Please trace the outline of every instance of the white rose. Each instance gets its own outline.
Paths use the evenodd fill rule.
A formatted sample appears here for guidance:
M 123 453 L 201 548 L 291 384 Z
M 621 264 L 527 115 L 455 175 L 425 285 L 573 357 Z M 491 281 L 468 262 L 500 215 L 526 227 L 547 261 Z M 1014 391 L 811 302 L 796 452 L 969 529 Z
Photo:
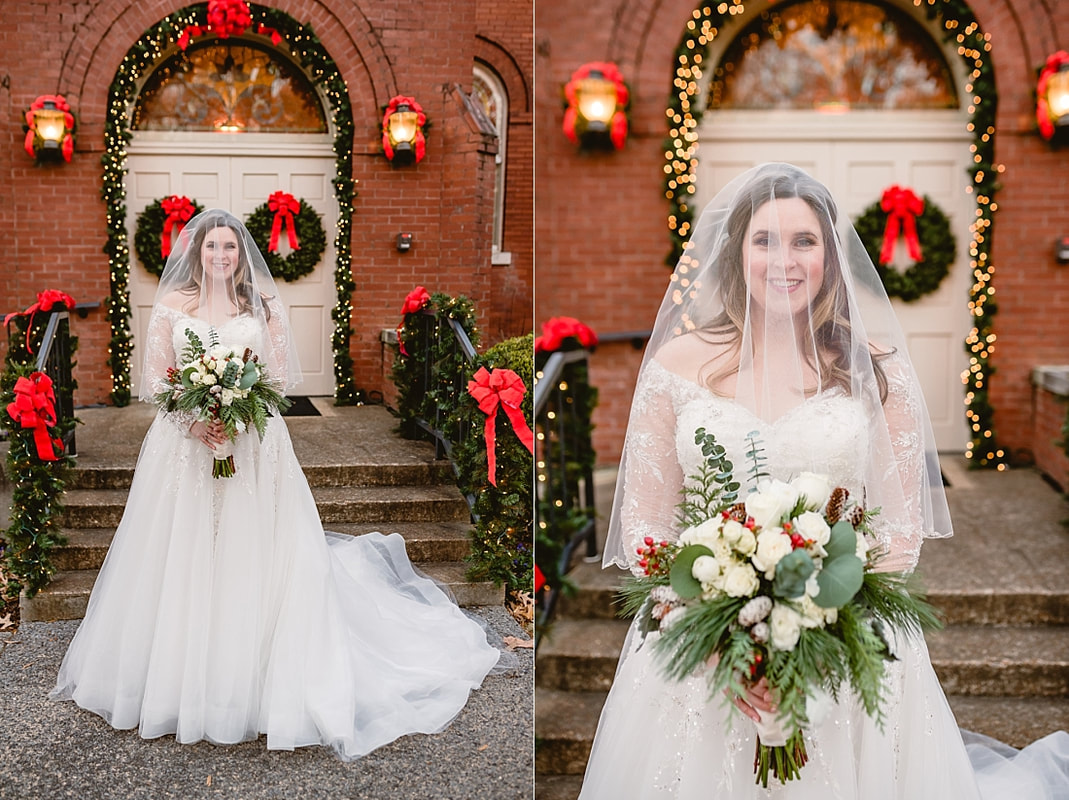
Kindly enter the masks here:
M 224 388 L 221 393 L 221 401 L 224 406 L 230 406 L 235 398 L 235 394 L 232 390 Z
M 216 377 L 213 373 L 209 372 L 201 376 L 200 381 L 203 385 L 213 386 L 217 381 Z
M 764 527 L 779 524 L 782 517 L 793 509 L 798 500 L 799 494 L 793 487 L 779 480 L 772 479 L 763 481 L 759 484 L 757 490 L 749 495 L 744 502 L 747 514 L 752 517 L 757 526 Z
M 799 495 L 805 497 L 810 508 L 823 509 L 828 502 L 832 489 L 826 476 L 810 472 L 803 472 L 791 481 L 791 486 L 796 489 Z
M 740 538 L 743 532 L 747 530 L 744 526 L 734 519 L 727 519 L 722 523 L 721 535 L 728 544 L 734 547 Z
M 787 605 L 777 603 L 773 608 L 769 621 L 771 643 L 774 649 L 786 651 L 792 650 L 798 642 L 801 630 L 801 618 L 799 614 Z
M 809 595 L 804 594 L 797 601 L 800 607 L 801 615 L 801 624 L 807 628 L 815 628 L 824 626 L 826 618 L 824 609 L 817 605 Z
M 830 528 L 821 514 L 807 510 L 794 520 L 794 528 L 804 539 L 813 541 L 822 548 L 828 541 L 830 537 Z
M 783 557 L 792 551 L 791 540 L 778 528 L 769 528 L 760 532 L 756 538 L 756 551 L 752 558 L 753 565 L 769 578 L 773 577 L 775 567 Z
M 749 557 L 753 555 L 756 549 L 757 543 L 756 537 L 750 529 L 743 527 L 742 533 L 734 546 L 735 550 L 744 556 Z
M 679 541 L 684 545 L 699 544 L 704 545 L 712 549 L 714 543 L 719 539 L 722 522 L 722 518 L 715 517 L 685 531 L 681 536 Z
M 720 565 L 715 557 L 706 555 L 702 555 L 695 559 L 691 571 L 694 578 L 704 585 L 711 585 L 720 575 Z
M 209 349 L 208 353 L 214 360 L 221 361 L 226 359 L 230 354 L 230 348 L 220 344 L 221 345 L 216 345 Z
M 722 590 L 731 597 L 745 597 L 754 594 L 759 588 L 760 584 L 757 574 L 749 564 L 737 564 L 726 571 Z

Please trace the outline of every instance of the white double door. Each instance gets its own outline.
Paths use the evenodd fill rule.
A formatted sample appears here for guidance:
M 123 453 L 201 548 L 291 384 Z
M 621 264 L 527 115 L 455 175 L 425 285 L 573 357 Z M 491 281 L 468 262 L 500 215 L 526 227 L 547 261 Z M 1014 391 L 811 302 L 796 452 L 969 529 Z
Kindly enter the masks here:
M 912 189 L 919 196 L 928 195 L 948 215 L 957 246 L 957 256 L 950 272 L 937 291 L 911 303 L 892 300 L 921 382 L 939 450 L 960 453 L 968 440 L 963 401 L 964 391 L 960 376 L 969 363 L 963 345 L 972 323 L 968 312 L 970 224 L 975 217 L 974 196 L 967 193 L 970 137 L 963 118 L 957 112 L 912 114 L 889 112 L 836 117 L 802 112 L 709 112 L 702 123 L 697 180 L 698 209 L 732 179 L 749 167 L 768 161 L 788 162 L 803 168 L 826 185 L 839 204 L 840 213 L 855 219 L 890 186 L 895 184 Z M 904 267 L 910 264 L 901 241 L 895 263 Z
M 139 134 L 128 150 L 127 199 L 127 228 L 131 249 L 130 290 L 134 344 L 132 363 L 133 392 L 138 394 L 144 337 L 159 280 L 142 267 L 132 246 L 138 214 L 154 201 L 173 194 L 188 196 L 206 208 L 223 208 L 244 219 L 274 192 L 282 190 L 308 202 L 320 215 L 327 237 L 327 249 L 313 272 L 293 282 L 276 279 L 281 301 L 288 312 L 304 379 L 296 391 L 303 395 L 332 395 L 334 390 L 331 310 L 335 301 L 333 268 L 337 205 L 331 182 L 337 166 L 328 141 L 297 145 L 281 137 L 257 135 L 252 142 L 241 143 L 238 136 L 228 141 L 225 154 L 219 153 L 218 134 L 178 136 Z

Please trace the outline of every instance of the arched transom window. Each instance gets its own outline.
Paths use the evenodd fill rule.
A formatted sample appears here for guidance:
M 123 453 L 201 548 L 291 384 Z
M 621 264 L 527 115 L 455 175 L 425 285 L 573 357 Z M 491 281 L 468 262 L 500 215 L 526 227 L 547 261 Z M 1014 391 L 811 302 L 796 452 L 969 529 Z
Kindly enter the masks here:
M 231 43 L 211 42 L 193 46 L 166 59 L 147 80 L 137 100 L 131 126 L 133 130 L 323 133 L 328 130 L 322 106 L 314 87 L 299 69 L 269 49 L 248 41 L 236 40 Z
M 732 41 L 711 78 L 708 106 L 714 109 L 934 109 L 957 108 L 958 100 L 949 66 L 933 39 L 917 21 L 894 6 L 854 0 L 805 0 L 765 10 Z

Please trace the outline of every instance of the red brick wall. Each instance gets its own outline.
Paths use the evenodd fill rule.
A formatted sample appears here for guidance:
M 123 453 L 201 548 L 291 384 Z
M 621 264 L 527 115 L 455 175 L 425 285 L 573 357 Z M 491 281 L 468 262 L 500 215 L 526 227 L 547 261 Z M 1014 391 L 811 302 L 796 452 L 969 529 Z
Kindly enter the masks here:
M 602 333 L 650 327 L 670 274 L 662 265 L 668 246 L 662 180 L 665 101 L 671 84 L 674 50 L 696 4 L 693 0 L 590 0 L 582 4 L 543 0 L 536 4 L 536 90 L 537 140 L 536 193 L 537 322 L 562 314 L 579 317 Z M 1054 264 L 1053 243 L 1058 236 L 1069 233 L 1069 182 L 1064 178 L 1069 150 L 1053 151 L 1035 132 L 1033 110 L 1036 70 L 1050 53 L 1066 46 L 1055 34 L 1069 30 L 1069 3 L 1051 4 L 1038 0 L 975 0 L 971 5 L 982 29 L 990 33 L 999 103 L 995 159 L 1005 165 L 994 228 L 992 254 L 999 311 L 995 323 L 997 372 L 990 384 L 997 434 L 1008 451 L 1026 456 L 1033 447 L 1029 371 L 1035 364 L 1069 362 L 1069 267 Z M 593 59 L 618 62 L 632 90 L 631 133 L 624 151 L 612 154 L 580 155 L 561 133 L 561 88 L 576 67 Z M 616 346 L 597 350 L 592 375 L 603 385 L 594 438 L 601 462 L 616 460 L 630 402 L 634 362 Z
M 1032 417 L 1032 449 L 1037 467 L 1047 475 L 1065 491 L 1069 488 L 1069 459 L 1061 444 L 1063 440 L 1062 427 L 1065 421 L 1069 398 L 1055 394 L 1039 387 L 1033 386 L 1031 407 Z
M 474 298 L 487 343 L 529 330 L 533 261 L 530 231 L 532 180 L 530 0 L 439 0 L 420 4 L 419 13 L 389 0 L 271 0 L 269 4 L 312 26 L 348 85 L 355 120 L 354 177 L 358 180 L 352 240 L 354 278 L 352 351 L 357 386 L 381 391 L 384 380 L 378 332 L 395 326 L 403 297 L 416 284 Z M 0 49 L 5 55 L 0 90 L 6 109 L 0 129 L 0 175 L 5 176 L 0 222 L 9 236 L 8 261 L 0 267 L 0 312 L 27 307 L 42 288 L 62 288 L 82 301 L 103 301 L 109 293 L 104 205 L 99 198 L 107 90 L 125 53 L 151 25 L 187 3 L 177 0 L 106 0 L 92 4 L 42 0 L 4 4 Z M 469 93 L 476 57 L 504 76 L 512 109 L 505 246 L 514 253 L 512 266 L 490 268 L 494 148 L 471 124 L 453 87 Z M 58 92 L 68 97 L 80 121 L 73 163 L 36 167 L 22 150 L 22 113 L 37 95 Z M 397 92 L 416 96 L 432 122 L 425 161 L 415 166 L 394 169 L 380 154 L 379 131 L 380 109 Z M 106 346 L 111 334 L 100 310 L 73 325 L 81 340 L 77 373 L 80 403 L 103 402 L 111 388 Z M 393 242 L 400 231 L 414 233 L 413 248 L 398 254 Z

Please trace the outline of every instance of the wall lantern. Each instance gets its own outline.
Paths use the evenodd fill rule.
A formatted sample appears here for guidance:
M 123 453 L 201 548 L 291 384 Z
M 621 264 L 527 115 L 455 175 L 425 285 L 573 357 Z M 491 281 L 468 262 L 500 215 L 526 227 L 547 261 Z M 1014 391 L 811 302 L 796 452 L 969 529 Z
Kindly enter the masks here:
M 566 108 L 563 125 L 565 135 L 582 149 L 601 149 L 618 150 L 624 147 L 628 130 L 628 122 L 626 112 L 629 102 L 629 91 L 618 68 L 614 63 L 602 62 L 593 62 L 584 65 L 574 72 L 564 88 L 565 104 Z
M 24 147 L 29 155 L 39 161 L 61 158 L 70 163 L 73 151 L 73 134 L 75 127 L 75 121 L 69 105 L 61 95 L 43 95 L 36 98 L 24 115 L 27 130 Z
M 1045 140 L 1052 140 L 1059 129 L 1064 130 L 1069 128 L 1069 52 L 1062 50 L 1049 56 L 1040 74 L 1037 86 L 1037 104 L 1036 115 L 1040 132 Z
M 398 95 L 391 99 L 384 112 L 382 123 L 383 148 L 387 158 L 394 164 L 419 163 L 425 155 L 425 140 L 424 131 L 427 126 L 427 120 L 422 108 L 412 97 Z

